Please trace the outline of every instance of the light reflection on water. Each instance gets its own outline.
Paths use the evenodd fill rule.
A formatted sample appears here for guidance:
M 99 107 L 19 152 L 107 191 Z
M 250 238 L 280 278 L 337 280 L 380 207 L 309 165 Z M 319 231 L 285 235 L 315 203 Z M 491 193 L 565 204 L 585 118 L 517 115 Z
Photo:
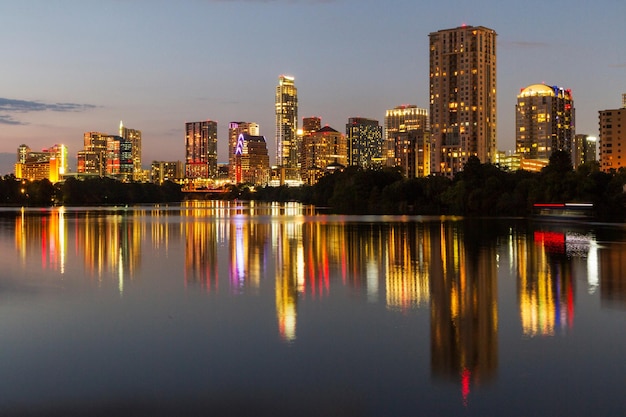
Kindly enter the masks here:
M 6 210 L 0 213 L 0 241 L 5 274 L 0 276 L 5 300 L 16 298 L 14 290 L 26 286 L 46 295 L 51 284 L 60 284 L 59 290 L 43 298 L 62 303 L 73 297 L 94 297 L 105 313 L 96 317 L 118 330 L 121 325 L 107 316 L 108 306 L 136 311 L 123 319 L 137 344 L 161 339 L 156 355 L 187 369 L 187 358 L 171 357 L 168 350 L 190 342 L 217 352 L 221 361 L 230 362 L 244 339 L 266 362 L 245 362 L 226 374 L 251 395 L 247 372 L 265 375 L 268 390 L 278 389 L 282 384 L 299 389 L 304 401 L 311 400 L 305 392 L 344 389 L 357 394 L 363 415 L 454 414 L 458 412 L 523 415 L 546 409 L 553 387 L 542 385 L 543 374 L 522 377 L 509 369 L 529 361 L 528 367 L 562 360 L 545 354 L 531 340 L 558 337 L 573 339 L 574 330 L 588 338 L 614 339 L 609 324 L 602 332 L 588 322 L 603 319 L 604 306 L 619 314 L 610 318 L 623 326 L 626 321 L 625 233 L 620 227 L 532 223 L 524 220 L 468 220 L 436 217 L 319 215 L 312 208 L 295 204 L 260 204 L 236 202 L 192 202 L 179 206 L 86 209 Z M 167 388 L 174 381 L 189 389 L 213 391 L 222 383 L 191 376 L 175 372 L 166 380 L 157 378 L 150 384 L 128 386 L 142 395 Z M 174 340 L 151 328 L 150 316 L 178 317 L 178 311 L 207 309 L 212 314 L 187 317 Z M 42 403 L 42 407 L 72 399 L 76 385 L 58 386 Z M 93 389 L 81 388 L 101 401 L 116 401 L 119 392 L 99 397 L 113 376 L 94 381 Z M 0 406 L 31 404 L 29 394 L 12 386 Z M 21 335 L 8 340 L 20 361 L 30 362 Z M 79 340 L 86 335 L 66 328 L 63 321 L 54 324 L 63 328 L 56 343 L 64 346 L 68 331 Z M 48 307 L 39 296 L 13 309 L 28 308 L 31 312 Z M 194 359 L 198 369 L 221 369 L 215 358 Z M 6 314 L 5 326 L 15 329 L 21 321 L 19 315 Z M 583 410 L 598 399 L 581 397 L 572 410 Z M 116 333 L 112 333 L 99 349 L 117 349 Z M 607 411 L 625 411 L 623 402 L 603 405 Z M 135 372 L 147 372 L 145 367 L 158 367 L 158 361 L 129 368 Z M 525 385 L 530 378 L 537 385 L 519 393 L 514 384 Z M 0 360 L 0 374 L 11 375 L 11 367 Z M 585 376 L 570 383 L 577 387 L 591 382 Z M 568 358 L 577 357 L 574 348 L 559 353 Z M 208 406 L 194 394 L 189 404 Z M 279 383 L 270 374 L 290 375 Z M 601 344 L 591 354 L 605 355 Z M 73 381 L 87 377 L 76 370 Z M 623 335 L 613 345 L 625 346 Z M 128 371 L 112 367 L 111 374 Z M 339 363 L 334 355 L 348 355 Z M 453 399 L 442 406 L 441 397 Z M 215 331 L 197 340 L 208 329 Z M 314 357 L 318 366 L 307 363 Z

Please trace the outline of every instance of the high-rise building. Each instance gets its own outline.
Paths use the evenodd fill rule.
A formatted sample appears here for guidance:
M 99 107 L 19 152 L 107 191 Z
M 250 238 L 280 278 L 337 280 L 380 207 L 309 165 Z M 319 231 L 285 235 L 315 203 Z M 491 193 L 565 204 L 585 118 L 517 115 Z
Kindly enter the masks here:
M 596 148 L 597 138 L 582 134 L 576 134 L 572 146 L 572 162 L 575 169 L 581 165 L 587 163 L 596 161 Z
M 265 138 L 264 136 L 254 136 L 247 133 L 241 133 L 238 138 L 235 153 L 235 183 L 250 183 L 254 185 L 267 185 L 270 178 L 270 171 L 269 156 Z
M 330 170 L 347 166 L 347 145 L 345 135 L 328 126 L 326 126 L 316 131 L 302 137 L 302 158 L 301 175 L 304 182 L 310 185 L 315 184 L 320 177 Z
M 384 165 L 384 143 L 382 127 L 377 120 L 370 119 L 359 117 L 353 117 L 348 119 L 346 126 L 346 132 L 348 151 L 347 164 L 353 166 L 359 166 L 366 169 L 370 168 L 381 167 Z
M 131 140 L 118 136 L 112 135 L 107 137 L 106 144 L 107 148 L 106 155 L 106 175 L 117 177 L 117 178 L 124 181 L 129 181 L 133 179 L 134 169 L 134 165 L 132 155 L 132 149 L 133 149 Z
M 622 108 L 618 109 L 599 111 L 599 133 L 600 131 L 599 143 L 600 169 L 605 172 L 609 172 L 626 166 L 626 127 L 622 128 L 621 126 L 626 126 L 626 103 L 624 103 Z
M 496 31 L 480 26 L 462 26 L 430 33 L 430 114 L 432 138 L 432 162 L 433 172 L 451 176 L 462 169 L 470 156 L 477 156 L 482 163 L 493 162 L 497 151 L 496 138 Z
M 67 172 L 67 146 L 60 144 L 56 144 L 51 147 L 40 152 L 33 151 L 26 145 L 23 144 L 18 147 L 17 158 L 17 162 L 15 165 L 15 176 L 20 179 L 37 180 L 48 179 L 50 182 L 55 183 L 62 179 L 62 175 Z
M 523 159 L 548 159 L 553 151 L 560 150 L 572 153 L 572 144 L 575 132 L 575 114 L 571 90 L 543 84 L 535 84 L 522 89 L 517 97 L 516 112 L 516 152 L 522 155 Z
M 231 182 L 236 182 L 235 159 L 235 152 L 238 140 L 240 134 L 246 133 L 253 136 L 259 136 L 259 126 L 257 123 L 243 122 L 231 122 L 229 125 L 229 136 L 228 159 L 229 164 L 228 169 L 228 177 Z
M 316 116 L 312 116 L 314 117 L 304 117 L 303 119 L 302 130 L 302 135 L 307 135 L 321 129 L 321 118 Z
M 216 177 L 217 173 L 217 122 L 208 120 L 209 121 L 191 122 L 185 123 L 185 143 L 186 147 L 185 174 L 186 178 L 191 179 L 203 179 L 208 180 Z
M 31 148 L 27 145 L 23 144 L 18 147 L 17 163 L 25 163 L 29 153 L 31 152 Z
M 106 173 L 106 168 L 107 138 L 111 136 L 107 134 L 99 132 L 84 132 L 84 145 L 83 150 L 78 152 L 77 159 L 77 172 L 83 174 L 92 174 L 102 176 Z
M 430 129 L 428 111 L 413 105 L 403 105 L 387 111 L 385 117 L 385 141 L 387 145 L 386 165 L 400 167 L 403 174 L 406 178 L 424 177 L 430 175 L 431 171 Z
M 288 168 L 290 173 L 297 173 L 298 163 L 298 150 L 299 146 L 297 138 L 298 120 L 298 106 L 297 89 L 294 84 L 294 78 L 289 76 L 281 75 L 279 78 L 279 83 L 276 88 L 275 103 L 276 127 L 276 166 Z
M 142 134 L 140 130 L 128 128 L 124 126 L 122 121 L 120 121 L 119 132 L 119 136 L 130 142 L 133 165 L 132 179 L 135 181 L 139 181 L 142 177 Z

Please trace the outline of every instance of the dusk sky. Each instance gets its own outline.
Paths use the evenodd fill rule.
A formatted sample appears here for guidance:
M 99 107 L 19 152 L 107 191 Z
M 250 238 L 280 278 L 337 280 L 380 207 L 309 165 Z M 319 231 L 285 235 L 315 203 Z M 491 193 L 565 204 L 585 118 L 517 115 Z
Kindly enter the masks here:
M 279 74 L 294 75 L 299 98 L 299 117 L 318 116 L 327 124 L 343 133 L 348 118 L 358 116 L 376 119 L 383 125 L 385 110 L 405 103 L 429 108 L 428 33 L 466 25 L 485 26 L 497 31 L 498 149 L 513 150 L 516 94 L 525 86 L 543 82 L 572 90 L 576 112 L 576 132 L 598 136 L 598 110 L 619 108 L 626 88 L 626 0 L 513 1 L 319 0 L 100 0 L 96 1 L 30 0 L 0 2 L 0 152 L 14 153 L 22 142 L 37 150 L 59 143 L 66 144 L 72 157 L 82 148 L 83 132 L 94 131 L 116 134 L 120 122 L 142 131 L 144 168 L 153 160 L 184 160 L 184 122 L 215 119 L 218 123 L 218 161 L 227 162 L 227 126 L 230 121 L 257 122 L 268 142 L 272 163 L 275 155 L 274 96 Z

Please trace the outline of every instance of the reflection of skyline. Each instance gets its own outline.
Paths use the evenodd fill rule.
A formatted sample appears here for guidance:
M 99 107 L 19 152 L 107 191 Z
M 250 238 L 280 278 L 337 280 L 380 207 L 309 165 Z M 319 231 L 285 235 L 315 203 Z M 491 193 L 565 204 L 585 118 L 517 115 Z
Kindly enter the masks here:
M 592 238 L 584 235 L 560 230 L 535 230 L 532 236 L 522 233 L 512 238 L 516 244 L 518 285 L 518 296 L 522 328 L 524 336 L 551 336 L 573 327 L 575 307 L 574 268 L 573 259 L 595 254 L 590 250 Z M 586 263 L 598 261 L 589 256 Z M 588 267 L 588 272 L 594 270 Z M 588 279 L 592 279 L 591 274 Z
M 100 213 L 84 213 L 73 211 L 68 212 L 65 208 L 61 207 L 33 215 L 22 210 L 21 215 L 16 217 L 15 226 L 15 245 L 21 260 L 25 262 L 29 253 L 34 252 L 35 248 L 40 251 L 42 269 L 48 269 L 65 273 L 69 256 L 82 256 L 85 271 L 89 277 L 95 277 L 99 283 L 107 276 L 116 280 L 120 294 L 124 291 L 125 280 L 132 279 L 141 264 L 141 239 L 145 232 L 134 214 L 112 212 Z M 68 254 L 68 242 L 71 238 L 76 251 L 73 255 Z
M 79 210 L 56 208 L 45 211 L 26 210 L 15 217 L 15 245 L 21 263 L 32 262 L 34 255 L 43 269 L 64 273 L 71 258 L 73 268 L 77 259 L 82 260 L 86 277 L 93 277 L 98 285 L 105 279 L 115 283 L 122 292 L 126 282 L 133 279 L 142 264 L 142 240 L 148 238 L 153 249 L 168 252 L 171 244 L 184 244 L 184 283 L 194 283 L 210 292 L 225 289 L 234 294 L 260 294 L 264 285 L 272 285 L 276 298 L 275 309 L 281 335 L 286 341 L 295 338 L 299 299 L 318 300 L 328 297 L 341 286 L 373 303 L 384 303 L 390 309 L 404 312 L 419 308 L 438 308 L 431 299 L 433 295 L 451 291 L 446 302 L 452 318 L 461 315 L 468 296 L 477 290 L 468 283 L 467 237 L 456 221 L 447 223 L 398 221 L 350 221 L 350 217 L 332 216 L 314 216 L 297 204 L 279 205 L 247 204 L 228 202 L 191 202 L 177 208 Z M 603 305 L 626 305 L 626 290 L 623 277 L 625 253 L 620 243 L 597 244 L 593 235 L 549 230 L 529 233 L 518 231 L 509 233 L 509 250 L 512 266 L 517 274 L 519 313 L 524 336 L 551 335 L 574 325 L 575 276 L 587 275 L 589 292 L 599 291 Z M 439 274 L 447 276 L 442 283 L 436 282 Z M 494 255 L 492 267 L 497 267 Z
M 626 309 L 626 245 L 622 242 L 617 243 L 613 242 L 603 244 L 603 249 L 599 250 L 600 277 L 600 298 L 603 307 Z
M 390 228 L 387 260 L 383 264 L 387 266 L 386 277 L 386 284 L 387 306 L 404 310 L 412 309 L 427 306 L 430 297 L 429 270 L 434 260 L 432 256 L 432 243 L 429 224 L 418 224 L 403 228 Z
M 433 376 L 460 382 L 463 400 L 466 404 L 473 385 L 491 380 L 495 375 L 498 364 L 498 317 L 496 249 L 494 245 L 472 247 L 465 244 L 462 223 L 443 223 L 432 227 L 432 264 L 430 281 L 431 297 L 430 307 L 431 317 L 431 368 Z

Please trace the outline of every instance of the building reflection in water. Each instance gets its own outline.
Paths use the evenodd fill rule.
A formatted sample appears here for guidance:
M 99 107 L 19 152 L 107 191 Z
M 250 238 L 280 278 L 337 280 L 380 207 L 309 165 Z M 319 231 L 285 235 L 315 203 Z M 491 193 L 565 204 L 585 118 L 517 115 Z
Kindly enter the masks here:
M 298 288 L 303 286 L 304 274 L 302 223 L 291 223 L 272 223 L 274 254 L 276 263 L 275 300 L 279 334 L 282 339 L 289 342 L 295 340 L 296 334 Z
M 68 211 L 61 207 L 35 214 L 22 211 L 21 215 L 16 217 L 16 227 L 15 242 L 20 257 L 24 263 L 29 253 L 40 251 L 42 269 L 58 270 L 62 275 L 65 271 L 68 253 L 68 239 L 71 239 L 75 252 L 72 256 L 82 257 L 86 276 L 95 278 L 99 284 L 106 279 L 115 280 L 121 294 L 124 290 L 125 280 L 132 279 L 141 264 L 141 240 L 145 232 L 140 216 L 136 212 L 112 211 L 92 212 Z
M 606 237 L 607 241 L 602 242 L 602 247 L 597 250 L 598 254 L 600 269 L 600 277 L 599 282 L 601 303 L 602 307 L 626 310 L 626 252 L 625 237 L 623 233 L 616 233 L 616 236 L 611 235 Z
M 430 276 L 431 300 L 430 304 L 431 320 L 431 369 L 433 377 L 460 382 L 463 403 L 466 404 L 473 385 L 488 382 L 495 376 L 498 364 L 498 323 L 496 247 L 494 243 L 468 242 L 468 230 L 463 228 L 463 223 L 433 223 L 430 228 L 432 246 Z
M 590 291 L 594 289 L 593 281 L 597 279 L 597 249 L 592 236 L 565 230 L 549 230 L 539 229 L 531 233 L 525 233 L 512 237 L 517 246 L 518 297 L 523 334 L 530 337 L 537 336 L 550 336 L 567 331 L 573 327 L 575 314 L 575 259 L 587 259 L 587 272 Z
M 218 259 L 218 250 L 217 250 L 219 239 L 218 231 L 219 223 L 212 221 L 207 221 L 204 217 L 204 211 L 190 209 L 186 211 L 185 220 L 182 224 L 185 244 L 185 285 L 194 284 L 199 285 L 209 291 L 217 291 L 219 288 Z
M 382 251 L 385 255 L 383 264 L 386 268 L 385 274 L 386 284 L 386 297 L 387 307 L 396 308 L 404 311 L 421 307 L 427 307 L 430 296 L 429 270 L 432 265 L 432 241 L 429 223 L 410 223 L 408 224 L 400 224 L 396 227 L 390 228 L 385 239 L 387 244 L 383 246 L 388 248 L 387 252 Z M 375 253 L 381 252 L 375 252 L 370 255 L 370 259 L 375 259 Z
M 510 267 L 517 279 L 518 308 L 523 335 L 527 337 L 555 335 L 574 326 L 575 276 L 586 277 L 588 293 L 599 291 L 603 305 L 625 307 L 626 301 L 626 247 L 622 236 L 607 236 L 598 244 L 594 235 L 584 231 L 514 228 L 490 237 L 489 227 L 469 225 L 473 222 L 449 221 L 414 222 L 399 218 L 351 221 L 347 216 L 313 216 L 297 204 L 243 204 L 235 202 L 191 202 L 174 211 L 155 209 L 118 209 L 85 211 L 57 208 L 42 212 L 24 211 L 15 217 L 15 246 L 23 265 L 39 257 L 42 268 L 65 273 L 69 257 L 83 260 L 85 275 L 97 283 L 112 282 L 123 292 L 125 284 L 134 277 L 141 266 L 142 240 L 149 235 L 153 248 L 167 252 L 174 243 L 184 244 L 184 285 L 198 285 L 211 293 L 224 289 L 234 294 L 258 294 L 268 285 L 274 293 L 278 336 L 286 342 L 296 341 L 299 303 L 323 299 L 340 287 L 373 303 L 384 303 L 388 309 L 402 312 L 429 307 L 431 326 L 431 371 L 434 378 L 458 382 L 465 402 L 473 387 L 494 377 L 498 367 L 498 307 L 497 298 L 498 240 L 503 238 L 502 255 L 510 258 Z
M 35 249 L 41 249 L 41 265 L 42 269 L 49 269 L 60 272 L 61 274 L 65 273 L 67 250 L 67 227 L 65 219 L 65 209 L 61 208 L 54 210 L 49 216 L 47 213 L 34 215 L 31 213 L 26 213 L 23 207 L 19 215 L 15 218 L 15 245 L 20 259 L 23 265 L 27 262 L 27 255 L 31 253 L 36 253 Z

